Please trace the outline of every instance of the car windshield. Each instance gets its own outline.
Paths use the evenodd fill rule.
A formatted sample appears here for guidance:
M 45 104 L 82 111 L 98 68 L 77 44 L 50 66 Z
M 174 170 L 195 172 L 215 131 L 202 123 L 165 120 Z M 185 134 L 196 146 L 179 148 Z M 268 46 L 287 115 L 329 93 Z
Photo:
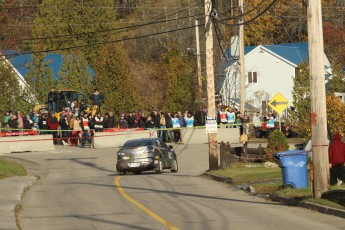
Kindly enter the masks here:
M 152 145 L 152 141 L 150 140 L 139 140 L 137 141 L 131 141 L 124 144 L 124 147 L 134 147 L 147 146 Z

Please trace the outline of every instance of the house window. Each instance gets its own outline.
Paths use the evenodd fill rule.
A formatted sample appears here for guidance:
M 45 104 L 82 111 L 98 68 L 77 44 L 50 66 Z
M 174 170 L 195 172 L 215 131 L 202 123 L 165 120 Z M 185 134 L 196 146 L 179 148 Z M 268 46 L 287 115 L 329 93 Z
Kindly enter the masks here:
M 248 83 L 257 83 L 257 72 L 248 72 Z
M 300 69 L 299 68 L 295 68 L 295 77 L 298 77 L 300 74 Z
M 252 83 L 252 72 L 248 72 L 248 83 Z

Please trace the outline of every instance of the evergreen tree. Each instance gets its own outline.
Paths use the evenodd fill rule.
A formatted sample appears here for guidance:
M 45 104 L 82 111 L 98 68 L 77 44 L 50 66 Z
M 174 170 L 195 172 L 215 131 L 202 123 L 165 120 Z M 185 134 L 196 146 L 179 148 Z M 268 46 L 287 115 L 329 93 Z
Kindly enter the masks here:
M 310 116 L 311 107 L 310 96 L 310 89 L 309 70 L 307 65 L 308 64 L 304 63 L 299 66 L 299 73 L 294 79 L 294 85 L 292 94 L 293 96 L 293 104 L 294 108 L 289 111 L 289 119 L 294 131 L 298 133 L 301 137 L 310 137 L 311 133 Z
M 38 16 L 34 21 L 34 26 L 33 31 L 34 37 L 43 37 L 47 39 L 34 45 L 37 50 L 52 50 L 61 49 L 61 52 L 65 52 L 65 48 L 68 48 L 67 53 L 75 53 L 74 50 L 79 50 L 85 57 L 88 63 L 92 63 L 92 61 L 98 58 L 98 51 L 99 46 L 95 45 L 96 44 L 107 42 L 112 34 L 109 30 L 114 28 L 115 22 L 114 0 L 92 0 L 86 1 L 64 0 L 43 0 L 39 6 L 39 11 Z
M 15 72 L 11 69 L 12 67 L 4 60 L 0 62 L 0 92 L 1 98 L 0 103 L 1 119 L 5 111 L 12 110 L 13 112 L 20 111 L 24 114 L 30 112 L 33 107 L 33 100 L 29 96 L 29 91 L 22 89 L 17 78 L 16 79 Z
M 43 55 L 33 55 L 33 61 L 27 65 L 28 69 L 25 78 L 28 84 L 30 85 L 34 95 L 37 101 L 42 104 L 46 102 L 47 100 L 47 96 L 50 90 L 50 88 L 55 86 L 54 82 L 52 69 L 49 66 L 51 60 L 46 60 Z
M 89 92 L 91 88 L 91 81 L 92 81 L 90 72 L 89 71 L 88 65 L 85 59 L 77 55 L 74 55 L 70 54 L 68 55 L 63 55 L 63 61 L 64 59 L 60 72 L 59 70 L 59 75 L 61 79 L 58 84 L 60 89 L 66 89 L 77 90 L 81 92 Z
M 99 57 L 96 61 L 95 70 L 97 73 L 95 80 L 95 84 L 101 94 L 105 95 L 105 100 L 102 106 L 102 112 L 113 111 L 117 116 L 122 112 L 126 112 L 136 110 L 139 108 L 140 102 L 140 97 L 137 92 L 137 82 L 133 81 L 127 64 L 124 50 L 118 45 L 114 44 L 109 44 L 106 46 L 104 46 L 100 53 Z
M 193 65 L 191 61 L 185 56 L 181 55 L 181 53 L 176 46 L 172 44 L 162 61 L 163 69 L 163 78 L 167 89 L 161 92 L 163 101 L 163 109 L 171 111 L 183 111 L 186 109 L 193 109 L 195 105 L 195 95 L 197 91 L 197 87 L 195 75 L 193 73 Z
M 302 137 L 311 137 L 311 122 L 310 118 L 311 114 L 310 88 L 309 71 L 308 67 L 305 62 L 304 64 L 300 65 L 300 74 L 294 78 L 293 97 L 293 102 L 294 108 L 289 111 L 289 121 L 293 127 L 293 130 L 298 133 Z M 345 106 L 340 100 L 340 99 L 334 96 L 334 92 L 340 91 L 344 88 L 344 84 L 342 78 L 335 75 L 331 81 L 331 86 L 327 92 L 327 97 L 325 102 L 327 107 L 327 123 L 329 138 L 332 138 L 331 132 L 332 133 L 336 131 L 344 133 L 345 131 L 345 119 L 343 115 L 345 111 Z

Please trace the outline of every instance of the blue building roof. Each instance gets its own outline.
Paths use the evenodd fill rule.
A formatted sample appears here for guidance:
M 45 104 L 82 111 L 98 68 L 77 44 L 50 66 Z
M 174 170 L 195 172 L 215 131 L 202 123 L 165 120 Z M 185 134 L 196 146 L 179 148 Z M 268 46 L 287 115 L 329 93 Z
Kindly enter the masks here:
M 308 43 L 306 42 L 301 42 L 299 43 L 280 44 L 266 45 L 262 45 L 262 46 L 278 55 L 287 60 L 297 65 L 298 65 L 305 61 L 308 61 Z M 246 46 L 244 50 L 245 55 L 246 55 L 257 47 L 258 46 Z M 225 54 L 227 58 L 228 59 L 232 60 L 235 58 L 230 55 L 232 53 L 231 52 L 230 48 L 227 48 Z M 231 63 L 227 62 L 227 67 L 233 63 Z
M 265 48 L 275 53 L 285 59 L 297 65 L 298 65 L 305 61 L 308 61 L 309 58 L 308 53 L 308 44 L 307 42 L 304 42 L 300 43 L 296 43 L 282 44 L 268 45 L 264 45 Z
M 11 63 L 21 75 L 25 78 L 28 71 L 28 66 L 33 62 L 32 55 L 33 54 L 21 54 L 17 55 L 12 51 L 2 51 L 5 55 L 9 55 L 10 56 L 9 60 Z M 61 69 L 63 61 L 63 55 L 61 54 L 48 54 L 44 57 L 43 62 L 48 63 L 48 67 L 50 67 L 53 73 L 53 78 L 60 79 L 62 78 L 58 74 Z M 92 80 L 94 78 L 95 74 L 94 70 L 90 67 L 88 68 Z

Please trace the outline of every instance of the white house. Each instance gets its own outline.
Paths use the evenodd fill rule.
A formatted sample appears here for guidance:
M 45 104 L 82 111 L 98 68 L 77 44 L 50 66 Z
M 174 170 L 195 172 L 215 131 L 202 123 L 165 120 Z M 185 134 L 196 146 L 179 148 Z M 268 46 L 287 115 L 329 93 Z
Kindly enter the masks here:
M 298 70 L 298 65 L 308 60 L 308 43 L 293 43 L 289 44 L 263 45 L 247 47 L 245 49 L 245 76 L 246 102 L 257 108 L 262 108 L 277 93 L 281 93 L 289 102 L 291 106 L 292 98 L 293 80 Z M 238 61 L 234 60 L 225 68 L 224 74 L 219 81 L 217 86 L 218 94 L 221 95 L 223 104 L 231 105 L 231 101 L 236 100 L 239 96 L 239 66 Z M 331 75 L 330 64 L 326 56 L 324 56 L 325 72 L 326 77 Z
M 22 89 L 24 89 L 28 87 L 28 85 L 21 73 L 19 72 L 5 56 L 0 56 L 1 61 L 2 59 L 2 64 L 6 66 L 11 69 L 14 73 L 14 75 L 18 81 L 19 84 Z

